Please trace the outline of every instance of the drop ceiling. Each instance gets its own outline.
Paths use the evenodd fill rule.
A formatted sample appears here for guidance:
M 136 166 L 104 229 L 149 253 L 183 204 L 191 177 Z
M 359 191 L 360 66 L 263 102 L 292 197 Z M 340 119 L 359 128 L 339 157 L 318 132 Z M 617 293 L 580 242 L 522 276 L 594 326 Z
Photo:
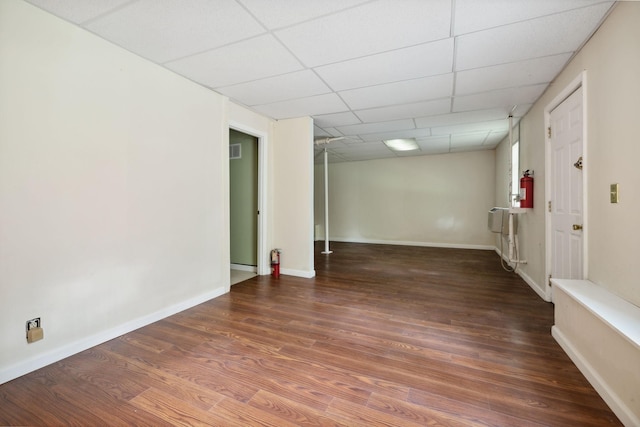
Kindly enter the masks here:
M 339 138 L 315 149 L 327 148 L 332 162 L 350 161 L 492 149 L 508 134 L 508 115 L 512 111 L 516 121 L 523 116 L 574 54 L 586 42 L 607 15 L 615 1 L 580 0 L 26 0 L 117 45 L 230 98 L 237 103 L 276 120 L 305 116 L 314 117 L 314 139 Z M 382 141 L 397 138 L 416 138 L 420 150 L 393 153 Z

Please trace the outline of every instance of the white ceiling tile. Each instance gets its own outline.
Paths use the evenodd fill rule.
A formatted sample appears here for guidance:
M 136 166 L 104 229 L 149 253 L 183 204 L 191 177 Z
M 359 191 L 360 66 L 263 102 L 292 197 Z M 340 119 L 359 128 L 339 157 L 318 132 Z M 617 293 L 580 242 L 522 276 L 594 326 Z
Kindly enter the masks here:
M 268 1 L 262 0 L 239 0 L 255 17 L 269 29 L 274 29 L 288 26 L 342 10 L 367 2 L 368 0 L 333 0 L 311 1 L 289 0 L 272 0 Z
M 422 156 L 423 155 L 428 155 L 445 154 L 450 152 L 450 144 L 443 144 L 437 146 L 425 148 L 421 149 Z
M 482 146 L 489 133 L 487 132 L 474 132 L 476 133 L 456 134 L 451 135 L 451 150 L 453 151 L 458 149 L 467 148 L 471 147 L 480 149 L 481 148 L 487 148 Z
M 491 148 L 495 148 L 500 142 L 508 136 L 508 130 L 504 131 L 494 131 L 490 132 L 485 141 L 483 145 Z
M 505 88 L 550 82 L 562 69 L 571 56 L 571 52 L 548 57 L 536 58 L 512 63 L 461 71 L 456 73 L 455 95 L 461 95 L 482 92 Z
M 547 84 L 540 84 L 526 87 L 503 89 L 473 95 L 459 96 L 455 96 L 453 104 L 453 110 L 457 112 L 463 111 L 476 110 L 486 108 L 503 107 L 509 112 L 514 105 L 525 104 L 530 104 L 537 100 L 546 88 Z
M 386 149 L 386 151 L 382 150 L 379 151 L 375 150 L 364 150 L 359 153 L 346 153 L 341 155 L 345 160 L 350 161 L 358 161 L 375 160 L 388 158 L 392 158 L 396 157 L 395 153 L 390 150 Z
M 298 99 L 255 106 L 255 110 L 275 119 L 281 119 L 317 115 L 341 110 L 345 111 L 349 109 L 344 103 L 335 93 L 320 95 Z
M 453 65 L 453 54 L 454 48 L 453 37 L 442 40 L 355 59 L 315 68 L 316 72 L 322 77 L 327 84 L 335 90 L 342 90 L 362 87 L 448 73 L 452 71 Z
M 533 105 L 534 104 L 518 104 L 516 108 L 512 113 L 513 117 L 523 117 L 529 110 Z
M 367 141 L 379 141 L 392 139 L 405 138 L 426 138 L 431 136 L 431 130 L 427 128 L 428 129 L 413 129 L 399 130 L 391 132 L 383 132 L 367 134 L 361 136 L 362 140 Z
M 593 4 L 602 3 L 602 0 L 537 0 L 533 1 L 529 0 L 455 0 L 455 23 L 454 34 L 459 35 L 539 17 L 548 15 L 576 8 L 581 8 Z M 612 0 L 609 4 L 613 4 Z
M 302 66 L 287 50 L 270 35 L 264 35 L 258 37 L 165 64 L 167 68 L 212 88 L 227 86 L 300 70 Z
M 312 67 L 383 52 L 390 50 L 446 38 L 450 36 L 451 8 L 450 0 L 403 0 L 401 8 L 396 0 L 379 0 L 349 9 L 339 14 L 334 14 L 278 31 L 275 35 L 306 65 Z
M 321 127 L 333 127 L 357 124 L 362 123 L 353 113 L 349 111 L 350 112 L 334 113 L 335 114 L 316 115 L 313 117 L 316 124 Z
M 354 110 L 372 108 L 376 107 L 430 100 L 452 96 L 453 80 L 453 73 L 410 80 L 350 90 L 339 92 L 339 94 L 349 107 Z
M 160 63 L 190 55 L 264 33 L 264 28 L 234 0 L 220 0 L 213 2 L 206 0 L 191 0 L 187 2 L 179 0 L 139 0 L 87 24 L 86 28 L 144 57 Z
M 588 37 L 609 7 L 609 2 L 589 7 L 486 30 L 457 37 L 456 42 L 456 70 L 463 70 L 513 62 L 537 57 L 548 56 L 572 51 Z
M 583 42 L 594 32 L 614 1 L 604 0 L 201 0 L 26 0 L 116 44 L 272 118 L 313 116 L 316 137 L 346 136 L 331 144 L 345 149 L 330 155 L 330 161 L 348 161 L 399 156 L 376 142 L 397 137 L 415 137 L 421 147 L 418 155 L 454 151 L 491 149 L 505 137 L 507 117 L 513 106 L 516 121 L 523 116 Z
M 416 141 L 422 150 L 428 150 L 434 148 L 440 147 L 441 148 L 446 146 L 449 150 L 449 145 L 450 139 L 449 134 L 445 136 L 431 136 L 423 138 L 416 138 Z
M 330 89 L 310 69 L 296 72 L 231 86 L 216 88 L 217 91 L 246 105 L 251 106 L 255 105 L 275 102 L 290 99 L 301 98 L 330 92 Z
M 429 115 L 443 114 L 449 112 L 451 107 L 451 101 L 449 97 L 444 99 L 386 107 L 355 111 L 356 115 L 364 122 L 373 122 L 385 120 L 390 120 Z
M 362 135 L 375 133 L 397 131 L 409 129 L 414 129 L 415 127 L 413 120 L 409 119 L 403 120 L 386 121 L 373 123 L 358 124 L 343 126 L 338 126 L 337 129 L 345 135 Z
M 325 129 L 327 133 L 329 133 L 331 137 L 339 137 L 343 136 L 337 129 L 332 127 L 329 127 Z
M 69 21 L 76 23 L 81 23 L 106 13 L 117 8 L 121 5 L 131 1 L 129 0 L 85 0 L 81 1 L 75 0 L 27 0 L 28 2 Z
M 332 136 L 328 130 L 326 130 L 314 125 L 314 138 L 323 137 L 328 137 Z
M 492 109 L 487 109 L 461 112 L 432 116 L 415 118 L 417 128 L 426 128 L 430 127 L 454 125 L 459 124 L 480 122 L 500 119 L 508 117 L 510 109 L 504 108 L 496 108 Z
M 427 153 L 438 152 L 447 152 L 450 147 L 450 135 L 444 136 L 436 136 L 421 138 L 416 138 L 417 143 L 423 152 Z
M 481 131 L 487 132 L 488 131 L 508 131 L 508 118 L 505 117 L 504 119 L 477 123 L 469 123 L 430 128 L 433 135 L 443 135 L 456 134 L 469 133 Z
M 329 147 L 333 152 L 338 153 L 342 153 L 357 152 L 363 150 L 376 151 L 380 151 L 383 149 L 387 149 L 387 147 L 381 143 L 352 143 L 354 144 L 345 143 L 342 141 L 338 141 L 330 144 Z

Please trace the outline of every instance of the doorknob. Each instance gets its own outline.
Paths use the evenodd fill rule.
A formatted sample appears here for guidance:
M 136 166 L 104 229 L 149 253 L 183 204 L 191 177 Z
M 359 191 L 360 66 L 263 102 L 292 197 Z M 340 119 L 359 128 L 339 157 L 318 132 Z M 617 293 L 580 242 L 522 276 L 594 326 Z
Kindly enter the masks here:
M 581 230 L 583 229 L 583 225 L 581 224 L 573 224 L 572 228 L 574 229 L 572 230 L 578 231 L 576 230 Z

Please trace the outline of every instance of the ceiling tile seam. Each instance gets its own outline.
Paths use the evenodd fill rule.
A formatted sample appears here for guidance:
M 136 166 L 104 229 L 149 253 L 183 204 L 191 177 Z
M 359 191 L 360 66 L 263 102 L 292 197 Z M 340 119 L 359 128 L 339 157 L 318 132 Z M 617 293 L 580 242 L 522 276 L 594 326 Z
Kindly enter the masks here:
M 240 0 L 235 0 L 235 3 L 248 14 L 263 28 L 265 32 L 269 32 L 270 30 L 267 25 L 260 20 L 248 7 L 244 5 L 244 3 Z
M 407 102 L 403 102 L 401 101 L 397 103 L 379 105 L 371 107 L 353 109 L 347 102 L 343 100 L 350 109 L 350 111 L 356 114 L 359 112 L 368 112 L 376 110 L 398 107 L 399 108 L 405 106 L 410 106 L 427 102 L 432 102 L 446 100 L 451 98 L 451 96 L 443 96 L 435 98 L 428 98 L 420 99 L 415 101 Z M 448 114 L 447 112 L 443 114 Z M 362 123 L 367 123 L 366 121 Z
M 405 82 L 416 81 L 430 78 L 434 78 L 449 75 L 455 72 L 450 71 L 443 73 L 426 75 L 417 77 L 406 78 L 398 80 L 387 81 L 380 83 L 362 86 L 353 87 L 348 89 L 336 90 L 327 84 L 331 89 L 337 93 L 345 92 L 354 91 L 362 89 L 372 88 Z
M 612 3 L 611 1 L 601 1 L 601 2 L 575 7 L 561 11 L 546 14 L 528 18 L 493 26 L 488 27 L 464 33 L 455 34 L 456 37 L 469 35 L 481 32 L 494 30 L 500 28 L 524 23 L 532 21 L 539 20 L 547 18 L 558 15 L 567 14 L 578 10 L 585 9 L 603 4 Z
M 129 7 L 136 3 L 140 0 L 131 0 L 121 4 L 113 8 L 103 12 L 84 21 L 78 23 L 74 23 L 74 25 L 78 25 L 83 27 L 101 19 L 114 13 Z
M 235 0 L 242 4 L 243 8 L 249 12 L 254 18 L 270 32 L 275 32 L 282 31 L 306 24 L 329 17 L 330 16 L 340 14 L 353 9 L 365 6 L 365 5 L 377 2 L 378 0 L 371 0 L 326 13 L 310 18 L 286 25 L 271 28 L 266 24 L 264 23 L 256 16 L 254 14 L 248 6 L 245 7 L 241 0 Z
M 302 100 L 313 97 L 325 95 L 329 95 L 334 93 L 336 93 L 330 90 L 328 91 L 300 97 L 281 99 L 274 101 L 266 103 L 258 104 L 246 104 L 246 105 L 257 108 L 260 107 L 264 107 L 276 104 L 291 102 Z M 334 113 L 341 113 L 350 112 L 351 109 L 347 110 L 341 111 L 337 111 Z M 342 98 L 339 99 L 343 102 L 345 101 Z M 272 77 L 277 77 L 276 75 Z M 217 89 L 222 89 L 221 87 Z M 349 105 L 345 103 L 345 105 Z M 243 84 L 245 83 L 240 83 Z M 229 87 L 231 86 L 226 86 Z
M 269 34 L 273 35 L 269 31 L 265 31 L 265 32 L 257 34 L 244 38 L 240 39 L 227 43 L 213 47 L 201 50 L 190 54 L 178 57 L 173 58 L 162 62 L 156 62 L 159 64 L 165 66 L 169 64 L 196 56 L 215 51 L 221 49 L 231 47 L 237 44 L 259 38 Z M 301 66 L 301 68 L 306 68 L 297 57 L 293 56 L 298 62 Z M 282 44 L 279 40 L 277 41 Z
M 490 65 L 486 65 L 477 67 L 458 69 L 453 70 L 454 73 L 470 71 L 479 70 L 500 66 L 511 65 L 533 60 L 551 58 L 556 56 L 560 56 L 569 54 L 571 55 L 567 61 L 570 62 L 573 57 L 580 49 L 545 55 L 529 57 L 522 59 L 512 61 L 496 63 Z
M 375 52 L 359 56 L 353 56 L 346 59 L 343 59 L 331 62 L 316 64 L 312 66 L 307 66 L 305 63 L 305 67 L 312 69 L 315 68 L 321 68 L 331 66 L 338 65 L 342 63 L 354 61 L 376 56 L 390 53 L 401 50 L 413 48 L 429 44 L 441 42 L 451 39 L 451 37 L 446 37 L 418 43 L 410 44 L 399 46 L 389 49 Z
M 485 91 L 461 94 L 455 94 L 451 97 L 455 100 L 455 98 L 461 98 L 470 96 L 485 95 L 490 94 L 496 92 L 505 91 L 515 89 L 528 88 L 536 86 L 544 85 L 548 85 L 553 79 L 547 82 L 543 82 L 527 84 L 498 88 Z
M 373 107 L 367 108 L 361 108 L 354 110 L 349 110 L 356 114 L 359 112 L 364 112 L 382 109 L 387 108 L 399 107 L 404 106 L 409 106 L 426 102 L 439 101 L 449 99 L 452 97 L 450 96 L 442 96 L 437 98 L 425 99 L 416 101 L 408 102 L 402 102 L 398 104 L 387 104 L 380 106 Z M 346 106 L 350 105 L 345 102 Z M 367 122 L 363 122 L 364 124 L 369 123 Z M 442 113 L 445 114 L 451 114 L 449 113 Z M 418 117 L 423 117 L 421 116 L 415 116 Z

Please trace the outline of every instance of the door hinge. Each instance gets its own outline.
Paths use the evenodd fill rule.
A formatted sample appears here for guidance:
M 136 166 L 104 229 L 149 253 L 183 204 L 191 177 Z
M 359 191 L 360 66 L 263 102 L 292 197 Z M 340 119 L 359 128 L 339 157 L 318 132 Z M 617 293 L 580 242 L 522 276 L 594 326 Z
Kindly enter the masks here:
M 548 201 L 548 212 L 552 212 L 552 202 L 550 201 Z
M 552 138 L 551 137 L 552 132 L 551 134 L 551 128 L 549 125 L 548 130 L 548 138 Z
M 552 276 L 550 273 L 548 276 L 548 285 L 551 286 L 552 286 L 552 280 L 551 282 Z

